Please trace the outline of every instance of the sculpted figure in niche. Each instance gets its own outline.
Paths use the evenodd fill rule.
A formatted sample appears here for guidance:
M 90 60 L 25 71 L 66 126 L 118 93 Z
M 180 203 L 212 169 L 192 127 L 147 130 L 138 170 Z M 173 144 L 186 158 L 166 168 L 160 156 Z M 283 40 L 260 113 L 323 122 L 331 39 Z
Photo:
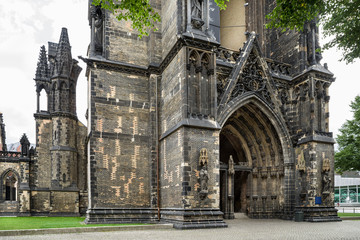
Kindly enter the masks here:
M 193 17 L 201 19 L 202 17 L 202 0 L 192 0 L 191 13 L 191 14 Z
M 201 200 L 205 199 L 208 193 L 208 182 L 209 178 L 207 166 L 208 164 L 208 153 L 206 148 L 202 148 L 200 151 L 199 164 L 201 167 L 201 169 L 199 173 L 200 189 L 200 198 Z
M 325 172 L 323 175 L 322 183 L 323 185 L 323 193 L 328 193 L 330 191 L 331 181 L 331 177 L 330 177 L 328 172 Z
M 103 13 L 101 8 L 99 7 L 101 6 L 92 6 L 91 13 L 91 15 L 94 20 L 94 37 L 93 41 L 95 42 L 95 52 L 101 54 L 103 49 Z
M 203 166 L 203 167 L 200 172 L 200 180 L 201 192 L 207 192 L 208 188 L 208 179 L 209 181 L 208 172 L 206 166 Z
M 234 165 L 234 163 L 232 155 L 230 155 L 229 160 L 229 168 L 228 173 L 231 175 L 235 174 Z

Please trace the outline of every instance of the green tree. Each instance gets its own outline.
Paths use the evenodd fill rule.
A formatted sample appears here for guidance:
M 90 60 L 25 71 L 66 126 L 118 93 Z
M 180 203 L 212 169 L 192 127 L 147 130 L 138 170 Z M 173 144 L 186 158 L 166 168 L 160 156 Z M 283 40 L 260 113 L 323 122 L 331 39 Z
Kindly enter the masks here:
M 276 0 L 277 4 L 271 13 L 266 17 L 271 21 L 267 24 L 267 28 L 296 29 L 302 31 L 305 23 L 317 17 L 320 21 L 323 27 L 323 34 L 334 38 L 324 45 L 324 49 L 328 49 L 332 47 L 336 47 L 343 52 L 343 58 L 339 60 L 349 63 L 360 57 L 360 0 Z
M 289 29 L 294 29 L 302 31 L 305 23 L 317 17 L 323 25 L 323 32 L 325 36 L 331 36 L 334 38 L 324 45 L 324 49 L 336 47 L 343 52 L 343 60 L 349 63 L 360 57 L 360 0 L 276 0 L 276 6 L 273 10 L 267 17 L 269 21 L 266 28 L 280 28 L 284 30 Z M 161 21 L 160 16 L 151 6 L 148 0 L 123 0 L 119 1 L 113 0 L 93 0 L 93 4 L 101 7 L 110 11 L 114 14 L 119 21 L 124 20 L 131 20 L 133 28 L 139 32 L 139 36 L 148 35 L 149 30 L 157 30 L 154 23 Z M 226 4 L 230 0 L 214 0 L 221 10 L 226 10 Z
M 126 21 L 129 20 L 132 22 L 132 28 L 138 31 L 140 39 L 143 35 L 148 35 L 149 31 L 156 30 L 155 22 L 161 21 L 160 15 L 153 8 L 149 3 L 149 0 L 123 0 L 119 1 L 115 0 L 92 0 L 92 5 L 99 6 L 104 9 L 108 10 L 114 14 L 119 21 L 124 20 Z M 214 0 L 221 10 L 226 10 L 226 2 L 229 2 L 229 0 Z M 168 0 L 173 1 L 175 0 Z
M 340 173 L 346 171 L 353 170 L 360 171 L 360 96 L 356 96 L 354 101 L 350 105 L 354 116 L 352 120 L 347 120 L 345 124 L 340 128 L 340 135 L 336 138 L 339 148 L 335 155 L 335 170 Z
M 152 7 L 149 3 L 149 0 L 123 0 L 119 1 L 113 0 L 92 0 L 92 5 L 99 6 L 104 9 L 108 10 L 114 14 L 119 21 L 124 20 L 126 21 L 129 20 L 132 22 L 132 27 L 139 32 L 140 39 L 143 35 L 148 35 L 149 30 L 157 30 L 155 23 L 160 21 L 160 15 Z

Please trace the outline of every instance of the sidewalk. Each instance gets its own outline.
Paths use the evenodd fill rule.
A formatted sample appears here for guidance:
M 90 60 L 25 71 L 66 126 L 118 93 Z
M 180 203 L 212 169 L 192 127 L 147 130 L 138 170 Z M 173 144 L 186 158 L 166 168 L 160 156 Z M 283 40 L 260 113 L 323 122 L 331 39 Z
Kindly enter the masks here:
M 276 240 L 281 239 L 287 240 L 290 239 L 301 240 L 314 239 L 318 240 L 327 239 L 360 239 L 360 221 L 325 222 L 315 223 L 290 221 L 275 219 L 250 219 L 243 215 L 237 215 L 235 220 L 226 220 L 229 228 L 207 229 L 185 230 L 177 230 L 168 225 L 143 225 L 144 229 L 134 228 L 123 228 L 115 227 L 108 231 L 99 227 L 95 228 L 94 232 L 84 232 L 82 227 L 81 232 L 68 233 L 56 233 L 49 235 L 43 232 L 36 232 L 40 235 L 4 236 L 0 231 L 0 239 L 19 240 L 32 239 L 41 240 L 50 239 L 69 240 L 84 239 L 88 240 L 117 239 L 136 240 L 141 239 L 162 240 L 160 239 L 182 240 L 186 239 L 193 240 L 215 240 L 219 239 L 223 240 L 246 239 Z M 70 229 L 65 229 L 64 232 Z
M 0 231 L 0 237 L 7 236 L 35 235 L 58 234 L 78 233 L 93 232 L 101 232 L 120 231 L 124 231 L 147 230 L 171 229 L 172 229 L 174 225 L 170 224 L 151 224 L 147 225 L 138 225 L 118 226 L 114 226 L 96 227 L 96 225 L 91 226 L 87 227 L 67 228 L 58 228 L 40 229 L 36 229 L 14 230 L 6 230 Z

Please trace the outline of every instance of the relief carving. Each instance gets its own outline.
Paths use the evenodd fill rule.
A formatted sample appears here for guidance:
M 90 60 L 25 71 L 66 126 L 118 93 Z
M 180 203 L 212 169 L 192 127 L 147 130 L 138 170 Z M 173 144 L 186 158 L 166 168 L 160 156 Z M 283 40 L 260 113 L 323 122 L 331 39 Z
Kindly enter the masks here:
M 322 182 L 322 192 L 324 195 L 328 195 L 330 191 L 331 184 L 331 180 L 332 181 L 328 171 L 327 171 L 323 173 Z
M 203 200 L 207 197 L 208 193 L 208 182 L 209 178 L 207 166 L 208 166 L 208 153 L 206 148 L 202 148 L 200 151 L 199 164 L 201 168 L 199 175 L 200 185 L 200 199 Z
M 203 0 L 192 0 L 191 3 L 191 24 L 194 29 L 199 29 L 200 31 L 202 27 L 205 23 L 202 16 L 203 14 Z
M 103 12 L 100 6 L 93 6 L 92 4 L 91 9 L 91 16 L 93 20 L 93 31 L 93 37 L 92 41 L 94 42 L 94 47 L 93 51 L 95 51 L 95 54 L 99 54 L 101 55 L 103 51 L 103 23 L 104 17 Z
M 323 161 L 322 171 L 325 172 L 331 171 L 330 170 L 330 160 L 327 158 L 326 157 Z

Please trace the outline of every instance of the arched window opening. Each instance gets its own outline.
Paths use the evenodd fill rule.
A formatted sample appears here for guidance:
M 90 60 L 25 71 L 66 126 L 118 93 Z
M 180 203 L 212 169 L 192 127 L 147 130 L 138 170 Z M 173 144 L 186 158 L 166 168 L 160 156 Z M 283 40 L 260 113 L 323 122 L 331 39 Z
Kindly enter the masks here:
M 69 111 L 68 107 L 69 103 L 69 91 L 68 86 L 65 82 L 61 82 L 60 87 L 59 109 L 60 111 L 64 111 L 68 112 Z
M 46 92 L 44 88 L 40 91 L 40 111 L 48 111 L 48 97 Z
M 5 175 L 4 179 L 5 193 L 5 201 L 17 201 L 17 179 L 15 175 L 12 171 L 10 171 Z
M 244 33 L 246 32 L 245 11 L 245 0 L 232 0 L 227 3 L 227 9 L 220 11 L 220 36 L 221 46 L 232 50 L 237 51 L 242 47 L 244 42 L 246 41 L 246 37 Z

